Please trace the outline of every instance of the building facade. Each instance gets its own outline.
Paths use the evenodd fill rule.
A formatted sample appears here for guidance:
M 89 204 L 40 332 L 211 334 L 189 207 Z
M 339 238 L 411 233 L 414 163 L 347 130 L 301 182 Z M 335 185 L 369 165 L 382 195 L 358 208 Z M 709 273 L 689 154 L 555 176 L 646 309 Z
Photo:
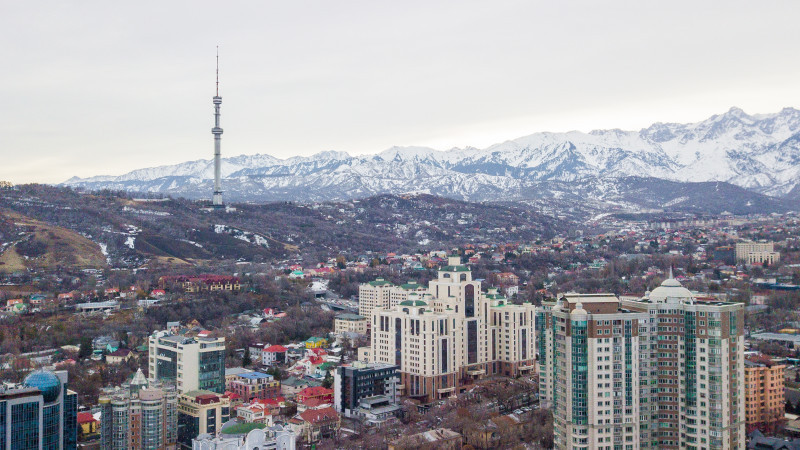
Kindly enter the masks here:
M 784 371 L 785 365 L 773 363 L 770 358 L 763 355 L 755 355 L 745 359 L 745 382 L 746 424 L 748 434 L 756 429 L 766 432 L 775 431 L 782 422 L 785 414 Z
M 545 305 L 536 316 L 540 326 L 540 400 L 554 413 L 555 447 L 561 449 L 629 449 L 648 448 L 671 449 L 741 448 L 745 445 L 744 350 L 744 312 L 742 304 L 697 301 L 692 293 L 671 278 L 641 300 L 619 300 L 611 294 L 563 295 L 553 304 Z
M 101 414 L 100 439 L 102 448 L 112 450 L 154 450 L 175 448 L 177 441 L 177 391 L 173 385 L 150 384 L 140 370 L 129 383 L 124 384 L 120 389 L 108 390 L 100 396 L 98 403 Z
M 399 397 L 397 387 L 399 380 L 398 367 L 394 365 L 374 363 L 368 364 L 357 362 L 347 366 L 339 366 L 336 370 L 334 377 L 334 407 L 336 411 L 348 418 L 361 418 L 368 413 L 374 415 L 381 415 L 374 411 L 361 411 L 362 399 L 369 399 L 370 410 L 374 410 L 371 405 L 379 405 L 383 412 L 394 416 L 399 410 Z
M 28 375 L 21 385 L 0 387 L 0 448 L 19 450 L 63 450 L 76 448 L 77 438 L 77 394 L 67 389 L 67 371 L 60 371 L 55 373 L 43 370 L 37 370 Z
M 218 393 L 225 393 L 225 339 L 221 337 L 217 338 L 209 337 L 193 336 L 188 333 L 184 334 L 174 334 L 170 331 L 157 331 L 149 339 L 149 381 L 154 382 L 167 382 L 175 384 L 179 392 L 185 392 L 201 389 L 209 390 Z
M 469 268 L 461 264 L 459 257 L 452 257 L 447 266 L 440 267 L 437 279 L 432 281 L 424 294 L 412 291 L 405 300 L 394 306 L 376 307 L 371 313 L 371 347 L 369 358 L 374 362 L 398 366 L 401 380 L 398 386 L 402 394 L 426 402 L 442 399 L 464 391 L 477 380 L 489 375 L 502 374 L 514 376 L 534 370 L 535 355 L 534 308 L 533 304 L 512 305 L 494 289 L 485 294 L 481 291 L 481 282 L 473 279 Z
M 749 242 L 738 242 L 735 246 L 735 257 L 738 262 L 744 262 L 748 264 L 761 263 L 773 264 L 780 260 L 780 253 L 774 251 L 774 243 L 770 242 Z
M 250 372 L 237 375 L 230 383 L 230 390 L 234 393 L 240 396 L 243 402 L 249 402 L 255 399 L 265 399 L 278 397 L 281 392 L 281 386 L 280 381 L 274 379 L 272 375 L 259 372 Z
M 356 314 L 343 313 L 345 314 L 339 314 L 334 317 L 334 332 L 339 334 L 344 333 L 348 333 L 367 334 L 368 330 L 368 321 L 367 317 Z
M 193 440 L 204 434 L 214 436 L 230 418 L 230 399 L 224 395 L 219 395 L 213 392 L 205 390 L 198 390 L 181 394 L 178 401 L 178 441 L 180 448 L 191 449 Z

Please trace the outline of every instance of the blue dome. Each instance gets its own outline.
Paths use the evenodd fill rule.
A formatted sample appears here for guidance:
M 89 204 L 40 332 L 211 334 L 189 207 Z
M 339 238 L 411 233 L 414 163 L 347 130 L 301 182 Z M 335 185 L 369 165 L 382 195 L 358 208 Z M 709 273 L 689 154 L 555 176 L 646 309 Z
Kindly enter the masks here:
M 42 392 L 44 403 L 50 403 L 58 399 L 60 394 L 62 385 L 60 380 L 53 372 L 42 370 L 37 370 L 28 375 L 22 383 L 26 386 L 39 389 Z

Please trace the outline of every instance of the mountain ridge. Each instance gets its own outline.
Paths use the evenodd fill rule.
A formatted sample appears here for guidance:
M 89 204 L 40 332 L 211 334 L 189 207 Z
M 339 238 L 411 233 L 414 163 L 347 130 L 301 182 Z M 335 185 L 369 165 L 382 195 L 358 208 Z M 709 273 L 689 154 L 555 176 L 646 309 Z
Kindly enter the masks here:
M 699 122 L 687 124 L 659 122 L 637 131 L 615 129 L 560 133 L 542 132 L 495 144 L 483 149 L 472 147 L 437 150 L 426 147 L 393 147 L 376 154 L 352 156 L 345 152 L 327 151 L 310 156 L 281 159 L 264 154 L 222 158 L 223 188 L 227 200 L 240 201 L 296 200 L 301 201 L 339 200 L 388 193 L 419 191 L 461 199 L 482 201 L 499 196 L 520 200 L 531 198 L 519 193 L 538 190 L 549 182 L 591 183 L 595 180 L 623 180 L 628 177 L 686 182 L 726 182 L 764 195 L 795 197 L 800 188 L 800 110 L 786 107 L 777 113 L 749 115 L 738 107 Z M 172 165 L 140 169 L 118 176 L 74 177 L 60 184 L 94 190 L 105 189 L 162 193 L 193 198 L 207 198 L 213 173 L 213 161 L 203 159 Z

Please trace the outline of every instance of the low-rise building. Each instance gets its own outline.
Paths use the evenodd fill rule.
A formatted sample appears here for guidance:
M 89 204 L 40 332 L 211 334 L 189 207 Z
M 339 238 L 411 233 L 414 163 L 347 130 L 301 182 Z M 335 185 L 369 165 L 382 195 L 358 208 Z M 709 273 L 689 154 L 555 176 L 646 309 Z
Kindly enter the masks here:
M 261 399 L 274 398 L 280 395 L 281 390 L 280 381 L 274 379 L 272 375 L 259 372 L 249 372 L 237 375 L 230 383 L 230 390 L 241 397 L 242 401 L 247 403 L 255 399 Z
M 329 407 L 320 409 L 308 409 L 291 419 L 290 422 L 294 427 L 294 431 L 298 439 L 306 443 L 313 443 L 325 438 L 333 437 L 338 431 L 341 425 L 341 421 L 339 416 L 333 408 Z
M 364 316 L 356 314 L 345 313 L 335 316 L 334 321 L 334 332 L 338 334 L 347 333 L 367 334 L 368 330 L 368 319 Z
M 261 428 L 253 428 L 253 425 L 244 425 L 233 423 L 224 427 L 218 437 L 205 433 L 192 441 L 192 450 L 251 450 L 255 449 L 274 450 L 296 450 L 296 438 L 294 434 L 289 428 L 279 425 L 268 426 Z
M 316 399 L 320 400 L 324 402 L 333 403 L 334 394 L 334 390 L 320 386 L 315 386 L 311 387 L 307 387 L 298 392 L 296 396 L 297 402 L 305 402 L 311 399 Z
M 389 444 L 388 449 L 391 450 L 460 450 L 462 447 L 462 435 L 449 429 L 444 428 L 440 428 L 413 435 L 401 437 Z
M 273 345 L 263 349 L 262 354 L 261 361 L 264 366 L 270 366 L 278 364 L 286 364 L 286 354 L 288 349 L 286 347 L 279 345 Z

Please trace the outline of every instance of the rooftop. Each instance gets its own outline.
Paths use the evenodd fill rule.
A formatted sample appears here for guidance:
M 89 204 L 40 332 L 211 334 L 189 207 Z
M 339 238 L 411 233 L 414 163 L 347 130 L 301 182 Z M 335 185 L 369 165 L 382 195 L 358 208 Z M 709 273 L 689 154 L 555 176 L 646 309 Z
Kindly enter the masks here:
M 271 379 L 275 378 L 271 375 L 259 372 L 245 372 L 247 373 L 242 373 L 238 375 L 239 377 L 252 380 L 265 379 Z
M 356 314 L 348 313 L 342 313 L 344 314 L 339 314 L 335 316 L 336 319 L 345 320 L 358 320 L 367 319 L 365 318 L 367 317 Z

